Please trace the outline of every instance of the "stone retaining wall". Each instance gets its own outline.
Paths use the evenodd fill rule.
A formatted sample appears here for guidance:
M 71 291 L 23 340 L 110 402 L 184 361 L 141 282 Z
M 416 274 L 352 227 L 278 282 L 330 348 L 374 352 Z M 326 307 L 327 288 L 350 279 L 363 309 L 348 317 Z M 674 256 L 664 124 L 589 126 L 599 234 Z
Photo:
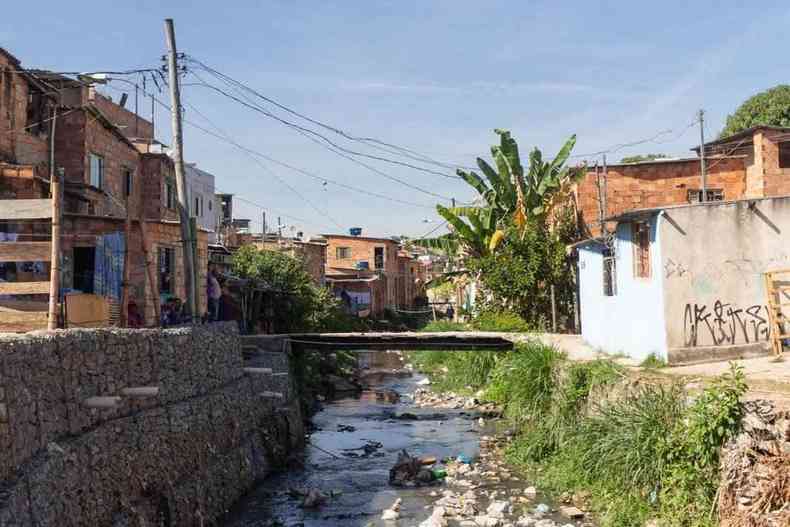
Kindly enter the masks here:
M 0 526 L 137 525 L 206 525 L 226 511 L 257 478 L 263 477 L 277 460 L 284 460 L 289 449 L 300 446 L 303 436 L 301 414 L 288 379 L 286 353 L 276 375 L 245 374 L 239 337 L 233 324 L 217 324 L 192 328 L 167 330 L 68 330 L 0 339 Z M 120 395 L 125 387 L 159 386 L 159 396 L 147 398 L 122 397 L 116 408 L 103 409 L 87 408 L 83 402 L 90 397 Z M 284 399 L 270 396 L 277 389 Z

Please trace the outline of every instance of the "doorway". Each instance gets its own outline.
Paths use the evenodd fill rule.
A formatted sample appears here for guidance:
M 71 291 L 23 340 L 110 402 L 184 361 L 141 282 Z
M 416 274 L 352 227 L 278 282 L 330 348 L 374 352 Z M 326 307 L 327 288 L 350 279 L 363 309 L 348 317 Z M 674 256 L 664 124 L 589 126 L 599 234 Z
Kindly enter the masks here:
M 84 293 L 93 293 L 94 289 L 95 247 L 75 247 L 73 250 L 73 288 Z

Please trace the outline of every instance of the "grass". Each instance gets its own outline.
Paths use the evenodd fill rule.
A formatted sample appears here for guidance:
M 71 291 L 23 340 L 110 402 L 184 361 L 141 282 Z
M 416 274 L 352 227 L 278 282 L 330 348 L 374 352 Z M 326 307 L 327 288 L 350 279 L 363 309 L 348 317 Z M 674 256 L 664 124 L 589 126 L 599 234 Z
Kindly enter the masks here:
M 560 493 L 586 491 L 601 527 L 642 526 L 648 519 L 657 519 L 665 527 L 710 527 L 715 525 L 715 501 L 718 484 L 719 449 L 739 427 L 740 399 L 746 389 L 742 372 L 736 367 L 705 388 L 692 401 L 680 385 L 670 381 L 655 383 L 629 377 L 624 368 L 610 359 L 573 363 L 555 348 L 533 341 L 518 346 L 509 353 L 454 352 L 418 352 L 414 362 L 434 377 L 438 389 L 484 389 L 486 398 L 502 405 L 518 434 L 506 453 L 508 461 L 522 468 L 543 489 Z M 650 367 L 657 367 L 657 362 L 650 361 Z
M 654 353 L 649 354 L 639 365 L 642 369 L 651 369 L 649 370 L 665 368 L 667 364 L 665 360 L 656 356 Z
M 463 323 L 440 319 L 440 320 L 431 321 L 422 328 L 421 331 L 426 332 L 458 332 L 469 331 L 469 326 Z
M 478 315 L 473 321 L 474 328 L 481 331 L 526 333 L 534 331 L 536 329 L 518 315 L 514 313 L 506 312 L 485 312 Z

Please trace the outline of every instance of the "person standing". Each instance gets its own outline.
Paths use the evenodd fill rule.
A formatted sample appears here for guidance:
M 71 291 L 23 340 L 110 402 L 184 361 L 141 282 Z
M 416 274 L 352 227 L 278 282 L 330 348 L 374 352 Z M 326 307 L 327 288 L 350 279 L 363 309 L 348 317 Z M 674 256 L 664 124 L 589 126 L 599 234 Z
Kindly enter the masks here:
M 222 294 L 221 288 L 218 280 L 216 276 L 216 271 L 213 265 L 210 266 L 207 278 L 207 297 L 209 321 L 215 321 L 219 320 L 219 313 L 220 301 Z

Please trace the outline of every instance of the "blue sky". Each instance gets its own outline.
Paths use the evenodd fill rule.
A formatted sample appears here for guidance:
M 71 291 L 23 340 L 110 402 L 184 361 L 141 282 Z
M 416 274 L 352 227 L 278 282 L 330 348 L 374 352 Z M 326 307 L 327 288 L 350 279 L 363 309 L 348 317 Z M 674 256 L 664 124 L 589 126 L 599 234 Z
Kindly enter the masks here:
M 790 6 L 785 2 L 761 2 L 757 9 L 744 2 L 623 2 L 424 1 L 292 1 L 172 2 L 148 1 L 118 3 L 106 1 L 15 3 L 5 7 L 0 26 L 0 43 L 28 66 L 63 71 L 86 71 L 159 66 L 164 49 L 163 18 L 174 17 L 180 50 L 303 113 L 359 136 L 373 137 L 457 164 L 473 165 L 476 155 L 486 156 L 496 128 L 511 129 L 524 152 L 536 145 L 550 157 L 571 133 L 578 134 L 577 155 L 659 135 L 654 142 L 608 154 L 610 162 L 629 154 L 652 152 L 685 155 L 700 137 L 697 128 L 687 128 L 699 108 L 706 109 L 708 138 L 717 135 L 727 114 L 753 93 L 790 80 Z M 421 235 L 442 223 L 431 207 L 438 199 L 387 179 L 323 149 L 291 129 L 203 87 L 186 85 L 183 98 L 239 143 L 317 175 L 423 206 L 399 204 L 343 189 L 265 162 L 256 162 L 236 148 L 187 125 L 185 129 L 185 156 L 217 177 L 217 188 L 267 207 L 270 224 L 282 215 L 283 222 L 309 233 L 332 232 L 360 225 L 369 235 Z M 423 189 L 463 201 L 474 196 L 462 181 L 368 160 L 375 168 Z M 159 139 L 170 142 L 169 118 L 161 109 L 156 116 Z M 237 216 L 260 220 L 261 208 L 237 201 Z M 187 106 L 186 118 L 209 128 L 213 127 Z M 357 150 L 366 148 L 324 131 L 332 140 Z M 141 102 L 141 114 L 150 116 L 150 101 Z M 220 84 L 198 70 L 202 78 Z M 197 82 L 189 75 L 184 84 Z

